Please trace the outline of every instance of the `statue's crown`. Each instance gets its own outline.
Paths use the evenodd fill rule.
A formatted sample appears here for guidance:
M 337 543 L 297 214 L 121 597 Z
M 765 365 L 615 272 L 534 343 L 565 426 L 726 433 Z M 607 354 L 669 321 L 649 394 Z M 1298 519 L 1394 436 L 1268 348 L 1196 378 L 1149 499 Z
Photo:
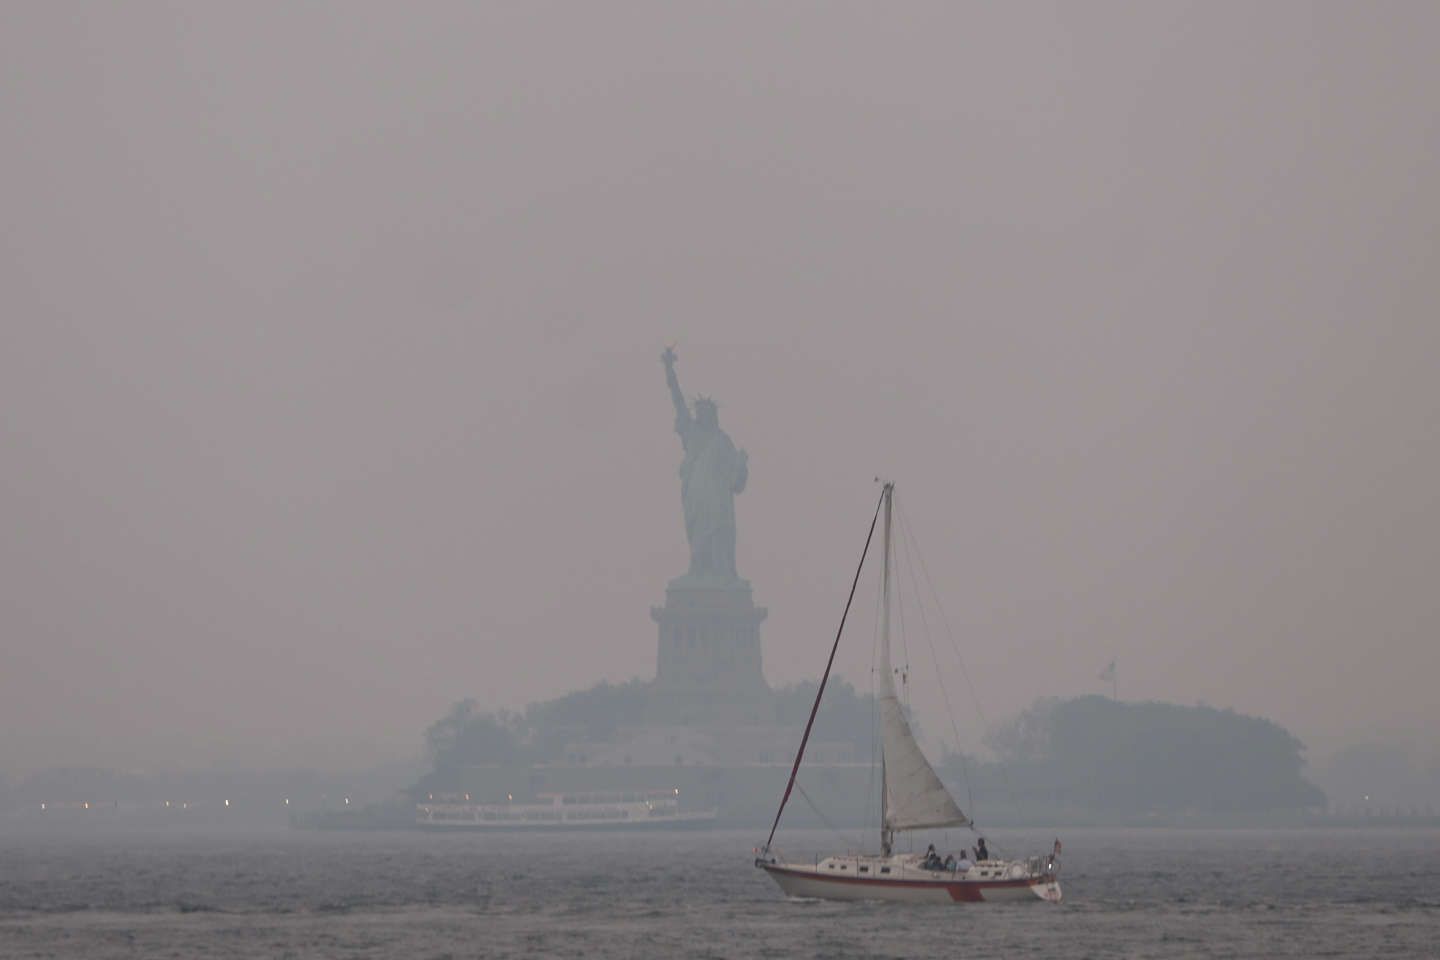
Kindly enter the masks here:
M 711 409 L 717 409 L 718 406 L 714 400 L 708 396 L 704 395 L 697 395 L 693 401 L 694 407 L 698 410 L 703 407 L 707 407 Z

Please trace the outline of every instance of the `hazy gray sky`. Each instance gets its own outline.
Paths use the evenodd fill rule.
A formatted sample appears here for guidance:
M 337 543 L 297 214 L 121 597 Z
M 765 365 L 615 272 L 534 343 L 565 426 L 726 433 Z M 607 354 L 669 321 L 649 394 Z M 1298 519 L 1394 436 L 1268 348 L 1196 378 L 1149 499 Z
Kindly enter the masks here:
M 59 4 L 9 3 L 0 35 L 0 505 L 0 771 L 74 762 L 121 766 L 355 764 L 416 750 L 424 726 L 462 695 L 511 708 L 605 678 L 653 675 L 656 631 L 647 611 L 686 562 L 672 418 L 658 353 L 678 339 L 683 388 L 717 396 L 725 429 L 750 454 L 751 484 L 738 501 L 740 569 L 772 612 L 761 634 L 772 683 L 817 674 L 882 473 L 896 480 L 992 718 L 1046 695 L 1095 691 L 1104 662 L 1119 657 L 1121 696 L 1229 705 L 1280 720 L 1319 751 L 1385 736 L 1419 742 L 1440 724 L 1440 492 L 1439 309 L 1440 8 L 1433 4 L 302 4 Z M 863 688 L 870 640 L 861 628 L 837 666 Z M 936 686 L 914 653 L 916 705 L 938 708 Z

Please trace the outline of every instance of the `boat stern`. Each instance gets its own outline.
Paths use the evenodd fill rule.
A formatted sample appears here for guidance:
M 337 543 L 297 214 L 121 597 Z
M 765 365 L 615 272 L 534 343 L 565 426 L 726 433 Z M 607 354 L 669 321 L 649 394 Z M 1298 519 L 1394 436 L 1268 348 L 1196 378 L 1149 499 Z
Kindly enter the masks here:
M 1057 878 L 1030 886 L 1031 891 L 1035 896 L 1043 901 L 1051 903 L 1060 903 L 1063 896 L 1062 889 Z

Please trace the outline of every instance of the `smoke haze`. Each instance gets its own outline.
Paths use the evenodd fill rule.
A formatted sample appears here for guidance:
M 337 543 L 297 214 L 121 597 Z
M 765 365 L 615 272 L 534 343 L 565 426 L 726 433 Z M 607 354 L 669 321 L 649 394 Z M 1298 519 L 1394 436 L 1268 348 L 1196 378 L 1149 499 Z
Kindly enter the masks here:
M 717 397 L 722 426 L 750 456 L 750 487 L 737 499 L 740 569 L 770 613 L 761 634 L 772 684 L 818 674 L 882 475 L 895 479 L 990 717 L 1014 713 L 1039 695 L 1096 692 L 1113 657 L 1121 698 L 1200 701 L 1275 718 L 1320 752 L 1379 739 L 1417 743 L 1440 723 L 1434 692 L 1440 616 L 1440 387 L 1437 7 L 1431 4 L 748 5 L 558 4 L 67 5 L 11 4 L 0 40 L 0 450 L 1 770 L 88 763 L 127 767 L 370 763 L 417 752 L 424 727 L 461 696 L 512 708 L 599 680 L 653 675 L 656 639 L 648 611 L 687 559 L 676 471 L 681 456 L 658 354 L 677 340 L 683 389 Z M 869 643 L 844 646 L 837 669 L 865 689 Z M 935 679 L 915 670 L 916 705 L 939 709 Z

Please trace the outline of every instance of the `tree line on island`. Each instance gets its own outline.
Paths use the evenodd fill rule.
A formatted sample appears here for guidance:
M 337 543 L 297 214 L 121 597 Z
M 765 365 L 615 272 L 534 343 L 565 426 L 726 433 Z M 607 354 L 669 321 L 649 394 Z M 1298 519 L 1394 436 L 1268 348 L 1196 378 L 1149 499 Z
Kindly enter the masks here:
M 1046 698 L 990 731 L 985 741 L 996 759 L 982 762 L 951 755 L 944 766 L 946 774 L 965 773 L 973 789 L 995 795 L 1016 794 L 1053 810 L 1090 811 L 1124 817 L 1185 814 L 1216 816 L 1324 809 L 1325 794 L 1305 778 L 1304 744 L 1274 721 L 1204 705 L 1188 706 L 1156 701 L 1127 702 L 1094 695 L 1068 699 Z
M 1274 721 L 1203 705 L 1187 706 L 1156 701 L 1124 702 L 1097 695 L 1066 699 L 1046 698 L 989 731 L 985 739 L 991 757 L 949 753 L 937 767 L 961 797 L 1018 799 L 1036 810 L 1128 816 L 1196 814 L 1217 816 L 1323 809 L 1326 796 L 1305 778 L 1304 744 Z M 426 790 L 443 789 L 470 767 L 559 763 L 568 743 L 605 743 L 645 723 L 653 682 L 638 679 L 618 684 L 603 683 L 516 711 L 483 709 L 475 700 L 463 700 L 427 729 L 425 739 L 433 770 L 423 781 Z M 852 744 L 857 758 L 876 756 L 873 699 L 842 680 L 832 681 L 816 719 L 815 738 Z M 816 694 L 814 681 L 775 689 L 767 713 L 777 727 L 800 730 Z

